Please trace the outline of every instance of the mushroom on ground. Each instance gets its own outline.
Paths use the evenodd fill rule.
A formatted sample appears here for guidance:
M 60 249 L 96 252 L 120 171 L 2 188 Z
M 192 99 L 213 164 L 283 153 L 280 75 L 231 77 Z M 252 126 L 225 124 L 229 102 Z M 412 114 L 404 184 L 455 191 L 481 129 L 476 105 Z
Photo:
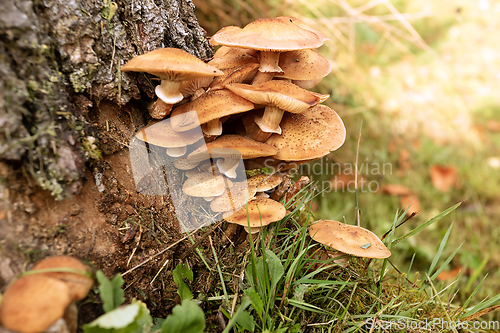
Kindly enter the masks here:
M 211 173 L 198 173 L 188 178 L 184 183 L 182 189 L 184 193 L 190 196 L 197 197 L 210 197 L 219 196 L 223 194 L 226 190 L 226 188 L 230 188 L 234 185 L 230 180 L 221 175 L 217 175 L 215 176 Z
M 251 185 L 245 181 L 243 182 L 233 183 L 233 187 L 227 189 L 222 195 L 218 196 L 212 200 L 210 206 L 212 211 L 217 212 L 226 212 L 230 211 L 235 212 L 247 203 L 253 199 L 256 193 L 256 187 Z
M 267 198 L 257 197 L 241 208 L 233 214 L 225 214 L 224 219 L 228 222 L 238 224 L 244 226 L 250 226 L 251 228 L 264 226 L 276 221 L 280 220 L 286 216 L 286 208 L 278 202 Z
M 216 68 L 206 64 L 199 59 L 187 52 L 176 48 L 161 48 L 136 57 L 135 57 L 121 67 L 121 72 L 128 72 L 132 71 L 141 72 L 146 72 L 157 76 L 161 79 L 161 83 L 155 90 L 157 96 L 167 104 L 174 104 L 182 100 L 183 96 L 180 90 L 181 82 L 200 77 L 212 77 L 224 74 Z
M 364 228 L 330 220 L 320 220 L 310 226 L 309 231 L 311 238 L 318 242 L 326 245 L 344 253 L 360 257 L 381 259 L 389 257 L 391 253 L 379 238 L 372 232 Z

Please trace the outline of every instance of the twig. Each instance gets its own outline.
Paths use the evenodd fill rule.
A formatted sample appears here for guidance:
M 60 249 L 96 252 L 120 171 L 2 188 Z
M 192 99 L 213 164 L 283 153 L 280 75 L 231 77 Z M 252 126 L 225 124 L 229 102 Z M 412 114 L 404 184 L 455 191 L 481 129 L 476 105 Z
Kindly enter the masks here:
M 359 133 L 357 145 L 356 157 L 355 166 L 355 187 L 356 207 L 356 218 L 358 227 L 360 227 L 361 226 L 360 217 L 359 203 L 358 196 L 358 164 L 359 152 L 360 142 L 362 130 L 363 120 L 361 120 L 360 128 Z
M 138 268 L 142 266 L 156 257 L 171 249 L 171 248 L 175 246 L 186 239 L 191 236 L 188 233 L 188 235 L 180 239 L 166 248 L 157 253 L 141 263 L 132 268 L 125 272 L 121 274 L 123 276 L 122 277 Z

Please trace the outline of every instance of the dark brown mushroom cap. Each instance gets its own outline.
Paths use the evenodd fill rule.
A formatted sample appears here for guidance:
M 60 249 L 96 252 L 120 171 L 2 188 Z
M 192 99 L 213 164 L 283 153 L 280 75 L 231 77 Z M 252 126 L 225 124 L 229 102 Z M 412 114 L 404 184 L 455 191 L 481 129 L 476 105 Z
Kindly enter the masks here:
M 185 51 L 174 48 L 161 48 L 133 58 L 120 68 L 122 72 L 136 71 L 139 72 L 146 72 L 158 76 L 163 80 L 176 81 L 181 81 L 190 80 L 199 77 L 223 75 L 223 73 L 216 68 L 205 63 L 196 57 Z
M 265 142 L 277 149 L 278 153 L 271 157 L 285 161 L 299 161 L 313 159 L 323 157 L 331 151 L 338 149 L 345 142 L 346 132 L 345 127 L 342 121 L 335 111 L 324 105 L 318 105 L 301 114 L 285 114 L 281 123 L 282 135 L 274 134 Z
M 229 135 L 223 135 L 211 142 L 199 148 L 187 156 L 187 160 L 191 163 L 196 163 L 210 158 L 247 159 L 273 155 L 277 153 L 277 149 L 267 144 L 255 141 L 251 139 L 242 136 L 227 134 Z M 239 156 L 234 156 L 237 152 Z
M 246 226 L 250 223 L 250 227 L 259 227 L 264 226 L 276 221 L 280 220 L 286 216 L 286 210 L 284 206 L 278 202 L 264 197 L 257 197 L 241 208 L 233 214 L 224 218 L 228 222 Z M 247 213 L 247 207 L 248 209 L 248 216 Z
M 227 85 L 226 88 L 240 96 L 251 101 L 256 104 L 274 106 L 286 111 L 294 113 L 301 113 L 320 102 L 326 95 L 314 93 L 299 87 L 287 81 L 281 80 L 273 80 L 257 85 L 252 85 L 237 83 Z
M 81 262 L 77 259 L 69 256 L 56 256 L 52 257 L 49 257 L 38 262 L 33 268 L 33 270 L 37 270 L 53 268 L 68 268 L 82 273 L 82 274 L 67 272 L 50 272 L 38 273 L 46 276 L 60 280 L 68 284 L 72 301 L 80 300 L 85 298 L 92 287 L 94 283 L 93 279 L 89 276 L 91 273 L 91 268 Z
M 23 333 L 36 333 L 43 332 L 64 315 L 65 310 L 72 302 L 69 285 L 63 281 L 40 274 L 33 274 L 24 276 L 17 280 L 5 291 L 0 307 L 0 323 L 6 328 L 13 331 Z
M 249 48 L 264 51 L 274 51 L 278 52 L 302 49 L 310 49 L 319 47 L 325 42 L 313 32 L 302 28 L 289 20 L 276 18 L 263 18 L 255 21 L 247 25 L 242 29 L 235 27 L 221 29 L 211 39 L 218 44 L 232 47 Z
M 161 147 L 172 148 L 183 147 L 196 142 L 203 138 L 203 135 L 199 127 L 189 131 L 179 132 L 174 131 L 171 125 L 172 117 L 149 125 L 143 128 L 135 134 L 136 138 L 144 142 Z
M 317 242 L 324 244 L 344 253 L 360 257 L 381 259 L 389 257 L 391 253 L 379 238 L 372 232 L 364 228 L 330 220 L 321 220 L 309 226 L 309 234 Z
M 323 78 L 331 72 L 331 65 L 329 61 L 314 50 L 298 50 L 294 51 L 284 52 L 280 54 L 279 65 L 283 70 L 283 74 L 279 73 L 275 74 L 275 77 L 283 77 L 295 80 L 314 80 Z
M 171 123 L 172 127 L 175 131 L 182 132 L 193 129 L 212 120 L 221 118 L 228 115 L 239 113 L 253 109 L 255 105 L 244 98 L 239 96 L 228 90 L 217 90 L 215 91 L 210 91 L 202 95 L 195 100 L 177 107 L 171 112 Z

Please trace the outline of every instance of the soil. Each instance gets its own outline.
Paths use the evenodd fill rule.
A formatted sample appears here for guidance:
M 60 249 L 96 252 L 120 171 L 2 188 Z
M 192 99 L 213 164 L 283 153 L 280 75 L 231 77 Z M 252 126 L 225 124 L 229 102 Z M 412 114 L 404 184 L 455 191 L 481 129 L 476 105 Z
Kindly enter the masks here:
M 154 317 L 166 318 L 173 306 L 180 303 L 171 274 L 172 269 L 180 262 L 188 263 L 196 276 L 190 288 L 198 298 L 208 295 L 218 282 L 210 239 L 223 263 L 235 265 L 248 247 L 230 247 L 229 239 L 221 227 L 208 227 L 193 234 L 194 241 L 209 231 L 211 239 L 205 237 L 199 245 L 210 271 L 192 249 L 189 240 L 183 241 L 161 255 L 153 256 L 185 236 L 180 230 L 171 200 L 168 195 L 146 195 L 138 193 L 133 177 L 128 147 L 128 143 L 136 130 L 145 124 L 144 117 L 134 105 L 120 108 L 112 103 L 103 102 L 88 112 L 89 121 L 99 130 L 103 157 L 86 165 L 85 173 L 86 179 L 79 194 L 57 202 L 48 191 L 42 190 L 24 169 L 13 164 L 0 163 L 0 293 L 10 281 L 25 269 L 30 269 L 36 261 L 49 256 L 68 255 L 76 257 L 89 264 L 96 270 L 101 270 L 109 277 L 125 272 L 149 259 L 147 263 L 124 275 L 126 303 L 134 298 L 145 302 Z M 102 313 L 101 304 L 95 287 L 85 301 L 80 302 L 80 324 L 90 322 Z M 207 325 L 218 325 L 216 317 L 217 309 L 210 309 L 209 303 L 202 303 L 208 320 Z M 231 242 L 236 246 L 245 242 L 245 233 L 232 238 Z M 236 287 L 238 271 L 234 279 Z M 178 196 L 178 191 L 170 191 Z

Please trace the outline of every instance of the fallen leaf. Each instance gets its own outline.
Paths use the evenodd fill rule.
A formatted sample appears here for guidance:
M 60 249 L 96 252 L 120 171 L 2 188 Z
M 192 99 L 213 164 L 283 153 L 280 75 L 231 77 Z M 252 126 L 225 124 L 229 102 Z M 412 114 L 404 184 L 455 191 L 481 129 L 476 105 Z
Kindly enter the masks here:
M 487 129 L 492 132 L 500 132 L 500 121 L 494 120 L 489 120 L 487 123 Z
M 452 186 L 456 186 L 458 182 L 458 171 L 456 167 L 452 166 L 432 165 L 429 169 L 432 185 L 442 193 L 448 192 Z
M 405 175 L 407 170 L 411 168 L 411 162 L 410 160 L 411 154 L 407 149 L 403 148 L 400 151 L 398 161 L 398 174 L 399 176 L 403 176 Z
M 337 175 L 336 175 L 330 180 L 332 187 L 333 190 L 337 190 L 350 189 L 354 190 L 355 186 L 354 187 L 355 181 L 355 174 L 353 173 L 341 173 Z M 358 175 L 358 186 L 364 182 L 366 181 L 364 177 L 360 175 Z
M 437 276 L 437 280 L 440 281 L 450 281 L 455 279 L 463 268 L 464 267 L 460 266 L 450 271 L 444 271 L 444 270 Z
M 380 193 L 392 195 L 397 196 L 399 195 L 408 196 L 411 194 L 411 190 L 408 188 L 402 185 L 396 184 L 386 184 L 381 187 L 379 191 Z
M 421 206 L 419 201 L 417 197 L 412 194 L 407 195 L 401 196 L 400 203 L 400 204 L 403 209 L 403 210 L 407 210 L 406 215 L 410 215 L 414 212 L 418 212 L 421 210 Z

